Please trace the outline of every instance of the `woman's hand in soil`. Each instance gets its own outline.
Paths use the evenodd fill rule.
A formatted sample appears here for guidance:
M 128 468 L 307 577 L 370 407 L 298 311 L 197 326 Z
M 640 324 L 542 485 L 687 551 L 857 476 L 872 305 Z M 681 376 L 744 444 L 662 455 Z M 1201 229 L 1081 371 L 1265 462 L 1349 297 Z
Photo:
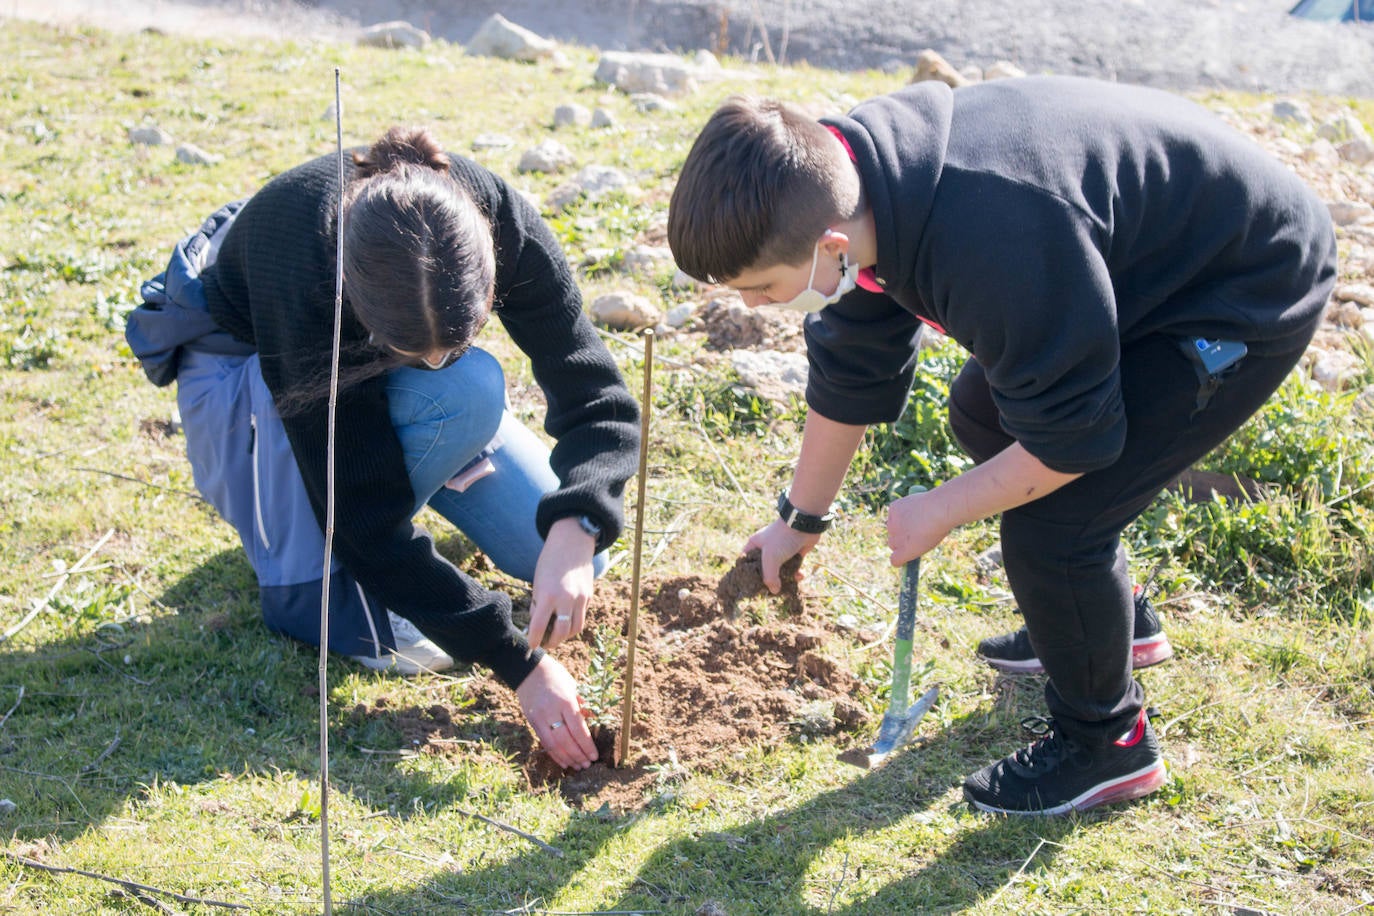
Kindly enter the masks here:
M 820 535 L 805 534 L 794 530 L 778 519 L 753 534 L 745 544 L 742 553 L 747 554 L 757 548 L 760 552 L 760 563 L 764 585 L 775 596 L 781 591 L 780 567 L 794 556 L 806 556 L 820 540 Z M 799 567 L 795 578 L 799 582 L 806 578 Z
M 586 623 L 586 610 L 594 590 L 593 558 L 595 551 L 595 541 L 574 518 L 563 518 L 553 524 L 537 562 L 531 593 L 529 641 L 533 644 L 541 643 L 551 648 L 580 633 Z
M 563 666 L 546 654 L 516 690 L 523 713 L 550 757 L 562 768 L 582 770 L 596 761 L 597 751 L 586 722 L 576 683 Z

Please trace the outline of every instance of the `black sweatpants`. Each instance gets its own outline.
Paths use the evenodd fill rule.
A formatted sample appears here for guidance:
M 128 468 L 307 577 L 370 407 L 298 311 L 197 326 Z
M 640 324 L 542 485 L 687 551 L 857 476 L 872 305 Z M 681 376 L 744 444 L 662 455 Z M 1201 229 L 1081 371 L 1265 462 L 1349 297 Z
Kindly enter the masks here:
M 1224 380 L 1204 409 L 1196 411 L 1200 382 L 1193 366 L 1173 338 L 1155 334 L 1124 347 L 1121 356 L 1121 387 L 1128 432 L 1121 455 L 1111 466 L 1086 474 L 1051 494 L 1003 514 L 1001 526 L 1002 551 L 1008 581 L 1024 616 L 1029 637 L 1048 675 L 1046 698 L 1050 713 L 1064 732 L 1091 743 L 1111 740 L 1129 728 L 1143 704 L 1143 688 L 1132 677 L 1133 599 L 1121 533 L 1174 478 L 1226 439 L 1263 405 L 1302 356 L 1303 348 L 1276 355 L 1247 355 Z M 1003 430 L 982 366 L 970 358 L 952 384 L 949 410 L 953 435 L 976 462 L 987 460 L 1014 442 Z

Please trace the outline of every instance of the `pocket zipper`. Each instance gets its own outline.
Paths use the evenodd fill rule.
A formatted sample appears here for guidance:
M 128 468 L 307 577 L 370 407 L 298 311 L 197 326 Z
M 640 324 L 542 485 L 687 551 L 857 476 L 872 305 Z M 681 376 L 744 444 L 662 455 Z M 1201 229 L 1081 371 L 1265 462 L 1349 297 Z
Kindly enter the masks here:
M 252 467 L 254 516 L 258 535 L 265 549 L 271 550 L 271 545 L 265 529 L 262 512 L 261 489 L 258 454 L 257 416 L 253 414 L 250 418 L 251 433 L 250 448 L 250 458 Z

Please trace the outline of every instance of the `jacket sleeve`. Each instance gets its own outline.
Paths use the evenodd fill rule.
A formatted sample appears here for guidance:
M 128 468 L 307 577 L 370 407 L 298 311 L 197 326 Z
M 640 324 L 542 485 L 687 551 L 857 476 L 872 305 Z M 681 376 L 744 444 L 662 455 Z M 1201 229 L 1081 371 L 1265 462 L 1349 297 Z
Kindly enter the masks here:
M 580 293 L 562 250 L 546 223 L 520 193 L 486 170 L 470 179 L 490 209 L 498 255 L 495 312 L 512 338 L 530 360 L 533 374 L 548 402 L 544 430 L 555 440 L 550 462 L 561 484 L 541 500 L 535 521 L 542 537 L 559 518 L 587 515 L 602 527 L 597 549 L 605 549 L 618 538 L 623 528 L 623 490 L 626 482 L 636 471 L 639 442 L 639 410 L 612 358 L 583 310 Z
M 921 330 L 918 319 L 885 294 L 856 289 L 834 304 L 807 318 L 804 327 L 809 365 L 806 399 L 809 408 L 836 422 L 858 425 L 895 421 L 903 411 L 913 379 Z

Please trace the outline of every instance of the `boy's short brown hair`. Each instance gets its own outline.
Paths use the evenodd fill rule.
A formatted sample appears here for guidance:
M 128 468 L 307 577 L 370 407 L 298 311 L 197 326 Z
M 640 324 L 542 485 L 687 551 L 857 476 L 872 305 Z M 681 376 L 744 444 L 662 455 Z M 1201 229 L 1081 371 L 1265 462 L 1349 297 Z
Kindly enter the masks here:
M 679 267 L 697 280 L 724 283 L 750 269 L 764 269 L 779 264 L 798 264 L 810 258 L 816 242 L 828 227 L 857 213 L 859 206 L 858 180 L 848 180 L 846 153 L 827 128 L 792 104 L 775 100 L 734 96 L 718 108 L 697 137 L 685 161 L 671 199 L 668 220 L 668 242 Z

